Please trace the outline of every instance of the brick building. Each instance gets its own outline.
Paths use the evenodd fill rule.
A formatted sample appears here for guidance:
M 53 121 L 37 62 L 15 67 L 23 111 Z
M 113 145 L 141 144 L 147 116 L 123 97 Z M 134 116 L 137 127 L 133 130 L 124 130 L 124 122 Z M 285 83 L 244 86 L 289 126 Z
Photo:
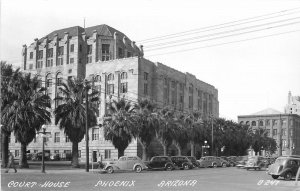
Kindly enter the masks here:
M 218 92 L 215 87 L 199 80 L 194 75 L 187 73 L 183 73 L 160 63 L 154 63 L 144 58 L 143 46 L 139 47 L 124 34 L 106 25 L 100 25 L 83 29 L 78 26 L 55 31 L 40 39 L 37 39 L 29 46 L 24 45 L 22 55 L 23 61 L 23 70 L 39 76 L 41 80 L 42 85 L 46 87 L 48 94 L 53 100 L 57 94 L 57 89 L 61 81 L 71 77 L 76 77 L 85 78 L 92 82 L 93 88 L 101 91 L 98 118 L 98 123 L 101 124 L 103 115 L 107 112 L 105 105 L 113 99 L 125 98 L 134 102 L 141 98 L 147 98 L 153 101 L 160 107 L 169 106 L 182 111 L 200 110 L 204 119 L 210 115 L 217 117 L 219 116 Z M 118 157 L 117 151 L 111 143 L 104 140 L 102 129 L 98 127 L 91 128 L 89 134 L 90 158 L 96 159 L 99 153 L 103 155 L 105 159 Z M 70 141 L 62 131 L 54 125 L 54 118 L 51 125 L 47 125 L 47 131 L 52 133 L 48 140 L 45 149 L 52 154 L 57 153 L 63 154 L 71 152 L 72 146 Z M 141 155 L 140 147 L 135 139 L 125 151 L 125 155 Z M 28 149 L 31 153 L 41 151 L 41 138 L 38 138 L 28 145 Z M 12 134 L 10 146 L 10 150 L 14 152 L 17 158 L 20 147 L 19 143 L 16 143 Z M 85 139 L 79 144 L 80 156 L 82 159 L 86 157 L 85 148 Z M 59 104 L 52 101 L 52 110 Z
M 294 154 L 300 155 L 300 116 L 295 114 L 285 114 L 270 108 L 250 115 L 246 115 L 238 116 L 238 121 L 239 123 L 248 125 L 254 129 L 259 128 L 263 128 L 267 130 L 268 136 L 275 139 L 278 147 L 281 145 L 282 151 L 282 155 L 287 155 Z M 276 153 L 278 155 L 278 149 Z

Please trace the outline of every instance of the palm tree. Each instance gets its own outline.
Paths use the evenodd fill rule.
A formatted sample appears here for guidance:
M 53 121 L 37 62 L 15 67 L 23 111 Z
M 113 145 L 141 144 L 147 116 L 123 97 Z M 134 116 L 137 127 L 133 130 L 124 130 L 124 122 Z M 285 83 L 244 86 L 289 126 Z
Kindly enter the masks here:
M 20 168 L 29 168 L 27 161 L 26 154 L 27 146 L 34 138 L 36 134 L 35 132 L 40 130 L 42 125 L 50 122 L 51 113 L 46 109 L 50 109 L 49 101 L 50 97 L 44 94 L 45 90 L 44 88 L 39 88 L 39 81 L 37 77 L 31 78 L 31 74 L 25 74 L 19 76 L 17 80 L 11 88 L 11 92 L 15 99 L 9 104 L 4 108 L 3 114 L 4 124 L 11 129 L 13 129 L 17 141 L 21 143 L 21 148 L 19 164 Z
M 174 127 L 176 126 L 174 118 L 174 111 L 173 111 L 168 108 L 165 108 L 161 110 L 155 115 L 157 123 L 155 131 L 156 137 L 161 145 L 162 145 L 164 154 L 166 157 L 167 153 L 167 148 L 171 145 L 173 140 L 173 136 L 175 135 L 175 129 Z
M 187 143 L 189 142 L 188 131 L 187 127 L 184 122 L 184 120 L 186 117 L 183 113 L 179 113 L 175 119 L 174 117 L 175 123 L 173 127 L 174 127 L 173 146 L 174 144 L 177 149 L 178 153 L 178 156 L 181 156 L 182 154 L 182 149 L 186 147 Z
M 134 115 L 133 114 L 134 125 L 135 127 L 133 132 L 137 138 L 138 141 L 142 147 L 142 158 L 144 161 L 147 160 L 147 156 L 148 148 L 155 135 L 155 125 L 157 124 L 155 120 L 155 115 L 154 117 L 153 113 L 155 109 L 155 105 L 151 102 L 149 100 L 145 99 L 146 100 L 139 100 L 137 104 L 135 104 Z
M 131 142 L 134 135 L 133 131 L 134 123 L 132 117 L 134 109 L 134 108 L 130 102 L 126 101 L 124 100 L 126 99 L 121 99 L 119 100 L 113 100 L 109 105 L 109 113 L 107 117 L 105 118 L 103 126 L 104 128 L 104 136 L 106 140 L 110 140 L 114 146 L 118 149 L 118 158 L 122 156 L 124 156 L 124 152 L 125 150 Z
M 58 124 L 60 129 L 64 130 L 65 134 L 69 137 L 72 144 L 72 167 L 79 168 L 78 153 L 78 144 L 83 138 L 86 133 L 85 127 L 86 111 L 85 107 L 86 95 L 86 88 L 82 79 L 68 79 L 67 82 L 63 82 L 59 88 L 60 94 L 54 99 L 61 103 L 54 111 L 55 117 L 55 124 Z M 88 117 L 88 128 L 95 126 L 97 122 L 96 112 L 97 110 L 94 103 L 97 103 L 99 99 L 98 96 L 99 92 L 94 91 L 88 95 L 89 104 Z
M 10 127 L 4 124 L 4 121 L 2 117 L 2 112 L 6 106 L 11 104 L 15 97 L 12 93 L 11 88 L 17 80 L 20 74 L 19 69 L 18 69 L 14 71 L 12 67 L 13 66 L 8 64 L 4 61 L 1 61 L 1 79 L 0 77 L 1 85 L 1 97 L 0 101 L 1 109 L 0 115 L 1 123 L 1 134 L 2 154 L 2 167 L 4 168 L 7 166 L 8 160 L 9 137 L 13 129 Z

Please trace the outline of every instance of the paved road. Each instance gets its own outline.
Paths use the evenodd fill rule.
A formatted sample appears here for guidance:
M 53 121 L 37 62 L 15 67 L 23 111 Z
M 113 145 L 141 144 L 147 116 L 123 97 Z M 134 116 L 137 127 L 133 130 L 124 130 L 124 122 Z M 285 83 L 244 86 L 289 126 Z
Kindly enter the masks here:
M 147 190 L 163 191 L 184 190 L 200 191 L 204 190 L 221 191 L 277 191 L 300 191 L 300 186 L 296 187 L 294 181 L 287 181 L 281 180 L 275 181 L 263 171 L 249 171 L 232 167 L 230 168 L 214 168 L 186 170 L 162 171 L 146 171 L 141 173 L 127 172 L 121 172 L 110 174 L 104 174 L 96 172 L 91 172 L 87 173 L 84 169 L 62 170 L 55 170 L 48 167 L 47 174 L 42 174 L 39 169 L 20 169 L 16 174 L 12 172 L 6 174 L 1 171 L 2 178 L 1 186 L 3 190 L 50 190 L 54 191 L 85 190 Z M 53 187 L 55 183 L 58 187 Z

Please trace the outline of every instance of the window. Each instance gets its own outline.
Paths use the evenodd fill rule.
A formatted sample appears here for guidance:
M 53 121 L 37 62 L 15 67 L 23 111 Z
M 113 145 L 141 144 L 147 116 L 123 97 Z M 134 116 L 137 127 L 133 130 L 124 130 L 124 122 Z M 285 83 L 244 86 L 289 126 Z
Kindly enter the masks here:
M 270 129 L 267 129 L 267 136 L 270 136 Z
M 92 131 L 92 140 L 99 140 L 99 129 L 97 128 L 93 128 Z
M 56 154 L 59 154 L 59 150 L 54 150 L 55 155 Z
M 82 52 L 82 45 L 80 43 L 79 47 L 79 51 Z
M 127 88 L 128 84 L 127 82 L 123 82 L 125 83 L 121 83 L 121 88 L 120 92 L 123 93 L 127 93 L 127 90 L 128 86 Z
M 33 52 L 30 52 L 30 59 L 33 59 Z
M 58 77 L 57 80 L 57 86 L 61 86 L 62 84 L 62 77 Z
M 93 78 L 94 82 L 100 82 L 101 80 L 101 76 L 99 75 L 97 75 Z
M 70 64 L 73 64 L 74 62 L 74 58 L 70 58 Z
M 111 157 L 111 150 L 109 149 L 105 149 L 105 154 L 104 159 L 110 159 Z
M 78 150 L 78 157 L 81 158 L 81 150 Z
M 259 121 L 259 126 L 263 126 L 263 121 Z
M 33 64 L 30 64 L 29 67 L 29 69 L 33 69 Z
M 87 59 L 87 63 L 92 63 L 92 56 L 88 56 Z
M 37 68 L 42 68 L 43 66 L 43 61 L 37 61 Z
M 251 126 L 256 126 L 256 121 L 252 121 Z
M 50 88 L 52 85 L 52 79 L 47 79 L 46 84 L 46 88 Z
M 57 63 L 56 64 L 57 66 L 62 65 L 63 65 L 63 58 L 61 57 L 57 59 Z
M 189 108 L 193 108 L 193 96 L 191 94 L 189 97 Z
M 90 54 L 92 54 L 92 45 L 87 45 L 87 52 L 88 56 Z
M 71 44 L 70 48 L 70 52 L 74 52 L 74 44 Z
M 127 52 L 127 57 L 132 57 L 132 53 L 131 52 Z
M 114 94 L 114 84 L 108 84 L 107 87 L 108 85 L 107 90 L 107 94 Z
M 124 57 L 123 53 L 123 49 L 122 48 L 118 48 L 118 56 L 119 58 L 123 58 Z
M 120 78 L 123 79 L 127 79 L 127 73 L 126 72 L 122 72 Z
M 65 142 L 70 142 L 69 136 L 67 135 L 65 135 Z
M 19 150 L 15 150 L 15 157 L 19 157 Z
M 38 150 L 34 150 L 34 153 L 38 153 Z
M 273 136 L 277 136 L 277 129 L 273 129 Z
M 284 127 L 282 130 L 282 135 L 285 136 L 286 136 L 286 129 Z
M 108 44 L 102 44 L 102 61 L 105 61 L 110 60 L 110 56 L 109 49 L 110 45 Z
M 110 81 L 114 80 L 114 75 L 113 74 L 109 74 L 107 80 Z
M 55 132 L 54 142 L 57 143 L 55 142 L 60 142 L 60 133 L 59 132 Z
M 62 56 L 64 53 L 64 48 L 65 47 L 61 46 L 58 48 L 58 56 Z
M 146 72 L 144 72 L 144 80 L 148 81 L 146 80 L 148 80 L 148 73 Z
M 48 49 L 47 54 L 47 58 L 52 58 L 53 56 L 53 48 L 49 48 L 51 49 Z
M 38 53 L 38 59 L 42 59 L 43 57 L 43 50 L 39 50 Z
M 144 83 L 144 94 L 147 95 L 148 95 L 148 84 L 146 83 Z

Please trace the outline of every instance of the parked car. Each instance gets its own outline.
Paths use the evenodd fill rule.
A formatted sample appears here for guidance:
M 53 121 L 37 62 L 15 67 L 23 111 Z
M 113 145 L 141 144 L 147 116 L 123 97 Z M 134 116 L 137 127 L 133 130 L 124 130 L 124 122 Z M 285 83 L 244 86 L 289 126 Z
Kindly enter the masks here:
M 272 176 L 273 179 L 279 179 L 277 178 L 282 177 L 286 180 L 290 180 L 294 177 L 295 177 L 300 166 L 300 157 L 298 154 L 297 156 L 293 155 L 291 156 L 282 156 L 277 158 L 275 162 L 275 163 L 270 165 L 267 173 Z
M 200 165 L 200 164 L 196 159 L 196 158 L 191 156 L 187 156 L 187 157 L 192 163 L 194 167 L 195 169 L 195 167 L 199 167 Z
M 191 161 L 185 156 L 173 156 L 172 155 L 171 160 L 175 165 L 176 166 L 180 169 L 184 169 L 185 170 L 194 168 L 193 167 L 193 165 Z
M 247 160 L 248 162 L 248 156 L 239 156 L 238 158 L 237 156 L 237 160 L 236 158 L 237 162 L 236 167 L 239 168 L 244 168 L 244 165 L 245 167 Z
M 232 167 L 236 165 L 236 163 L 233 159 L 233 158 L 225 156 L 221 156 L 220 158 L 226 161 L 228 165 L 226 166 L 230 167 L 228 166 L 232 166 Z
M 50 156 L 50 160 L 55 161 L 59 161 L 60 159 L 60 155 L 57 153 L 54 154 Z
M 105 171 L 109 173 L 113 173 L 115 171 L 134 171 L 138 173 L 142 171 L 143 170 L 147 169 L 147 167 L 144 163 L 139 157 L 135 156 L 123 156 L 118 159 L 120 160 L 115 161 L 111 161 L 107 162 L 104 168 Z
M 200 165 L 200 167 L 227 167 L 227 162 L 219 157 L 211 156 L 204 156 L 206 157 L 201 157 L 198 161 Z
M 32 158 L 33 154 L 31 153 L 26 153 L 26 156 L 27 160 L 32 160 Z
M 269 164 L 268 165 L 268 161 L 263 157 L 259 156 L 251 156 L 247 158 L 249 159 L 248 160 L 245 165 L 244 168 L 248 170 L 250 169 L 259 170 L 263 168 L 267 168 Z
M 171 160 L 170 157 L 166 156 L 155 156 L 153 157 L 152 157 L 150 161 L 147 165 L 149 169 L 158 169 L 171 170 L 175 169 L 175 165 L 174 164 Z
M 39 153 L 35 153 L 32 155 L 32 159 L 33 161 L 42 160 L 42 152 L 37 152 Z M 46 152 L 44 154 L 44 160 L 49 160 L 50 158 L 50 153 Z

